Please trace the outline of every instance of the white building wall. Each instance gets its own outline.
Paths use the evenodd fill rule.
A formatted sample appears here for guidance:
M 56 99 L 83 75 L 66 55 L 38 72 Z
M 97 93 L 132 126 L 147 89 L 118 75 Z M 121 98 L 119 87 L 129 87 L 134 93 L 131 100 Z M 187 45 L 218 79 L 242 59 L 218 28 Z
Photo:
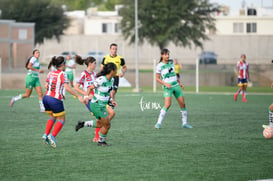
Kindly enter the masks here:
M 220 17 L 216 17 L 216 23 L 215 21 L 217 31 L 216 32 L 217 35 L 240 35 L 245 34 L 250 35 L 248 34 L 263 35 L 273 35 L 273 16 L 265 16 L 267 17 L 261 16 L 222 16 Z M 255 33 L 247 33 L 247 30 L 246 25 L 248 23 L 256 23 L 257 27 L 257 32 Z M 233 27 L 234 25 L 234 23 L 243 23 L 243 32 L 241 33 L 234 33 Z

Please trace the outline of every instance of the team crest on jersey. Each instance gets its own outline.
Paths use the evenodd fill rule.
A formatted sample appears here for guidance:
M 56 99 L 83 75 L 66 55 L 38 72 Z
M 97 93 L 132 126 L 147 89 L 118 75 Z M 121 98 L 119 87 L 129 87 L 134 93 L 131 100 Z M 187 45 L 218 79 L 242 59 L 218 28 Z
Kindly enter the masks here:
M 106 111 L 104 111 L 103 114 L 106 115 Z

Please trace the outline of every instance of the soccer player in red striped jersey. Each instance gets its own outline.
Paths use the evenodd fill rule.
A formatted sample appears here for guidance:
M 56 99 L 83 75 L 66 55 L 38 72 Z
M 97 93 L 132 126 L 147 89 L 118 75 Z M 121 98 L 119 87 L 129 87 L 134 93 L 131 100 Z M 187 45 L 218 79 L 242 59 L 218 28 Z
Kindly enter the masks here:
M 242 91 L 242 97 L 243 95 L 242 101 L 245 102 L 249 102 L 246 99 L 246 91 L 249 79 L 249 65 L 247 61 L 246 60 L 246 55 L 244 54 L 241 55 L 241 59 L 237 64 L 237 68 L 238 84 L 239 88 L 235 94 L 234 96 L 234 100 L 237 101 L 237 98 L 241 91 Z
M 45 132 L 43 136 L 42 137 L 44 141 L 45 144 L 49 144 L 54 148 L 56 148 L 56 138 L 55 138 L 61 130 L 65 122 L 65 112 L 63 103 L 63 99 L 65 99 L 65 90 L 67 91 L 78 98 L 80 102 L 84 103 L 84 101 L 83 97 L 79 95 L 75 92 L 73 90 L 69 85 L 69 81 L 66 74 L 64 73 L 65 67 L 65 61 L 64 57 L 61 56 L 57 57 L 53 57 L 50 62 L 48 66 L 49 70 L 53 65 L 55 69 L 48 74 L 45 87 L 47 88 L 47 90 L 43 98 L 43 103 L 45 107 L 45 112 L 49 114 L 50 118 L 47 122 Z M 54 124 L 55 124 L 53 131 L 52 129 Z

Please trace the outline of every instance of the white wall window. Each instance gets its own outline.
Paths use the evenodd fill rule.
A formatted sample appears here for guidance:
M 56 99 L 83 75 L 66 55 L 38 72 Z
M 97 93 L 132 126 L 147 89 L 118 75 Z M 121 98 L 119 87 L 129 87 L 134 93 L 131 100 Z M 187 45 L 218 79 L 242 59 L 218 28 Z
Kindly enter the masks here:
M 244 24 L 242 23 L 233 23 L 233 33 L 243 33 L 244 31 Z
M 120 24 L 119 23 L 115 23 L 115 33 L 120 33 L 121 32 L 120 28 Z
M 256 23 L 246 23 L 247 34 L 248 33 L 256 33 L 257 31 L 257 27 Z
M 112 33 L 113 32 L 112 23 L 102 23 L 102 33 Z
M 19 39 L 22 40 L 26 40 L 27 38 L 27 30 L 25 29 L 19 29 L 18 34 Z

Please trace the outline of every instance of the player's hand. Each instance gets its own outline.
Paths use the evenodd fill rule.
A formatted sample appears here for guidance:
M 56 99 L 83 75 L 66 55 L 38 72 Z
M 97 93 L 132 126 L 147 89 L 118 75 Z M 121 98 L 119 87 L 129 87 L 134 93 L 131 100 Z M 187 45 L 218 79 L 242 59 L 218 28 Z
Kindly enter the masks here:
M 123 77 L 124 75 L 125 74 L 121 71 L 119 75 L 119 77 Z
M 165 85 L 168 89 L 172 88 L 172 85 L 167 83 Z
M 83 97 L 82 96 L 78 96 L 78 99 L 80 102 L 85 104 L 85 101 Z
M 84 101 L 84 104 L 87 104 L 89 100 L 89 96 L 85 96 L 83 97 Z
M 111 103 L 114 105 L 115 109 L 118 105 L 116 101 L 112 100 Z
M 273 88 L 273 82 L 271 85 L 271 88 Z
M 44 70 L 39 70 L 39 73 L 44 73 Z
M 180 84 L 181 89 L 184 90 L 184 85 L 182 84 Z

